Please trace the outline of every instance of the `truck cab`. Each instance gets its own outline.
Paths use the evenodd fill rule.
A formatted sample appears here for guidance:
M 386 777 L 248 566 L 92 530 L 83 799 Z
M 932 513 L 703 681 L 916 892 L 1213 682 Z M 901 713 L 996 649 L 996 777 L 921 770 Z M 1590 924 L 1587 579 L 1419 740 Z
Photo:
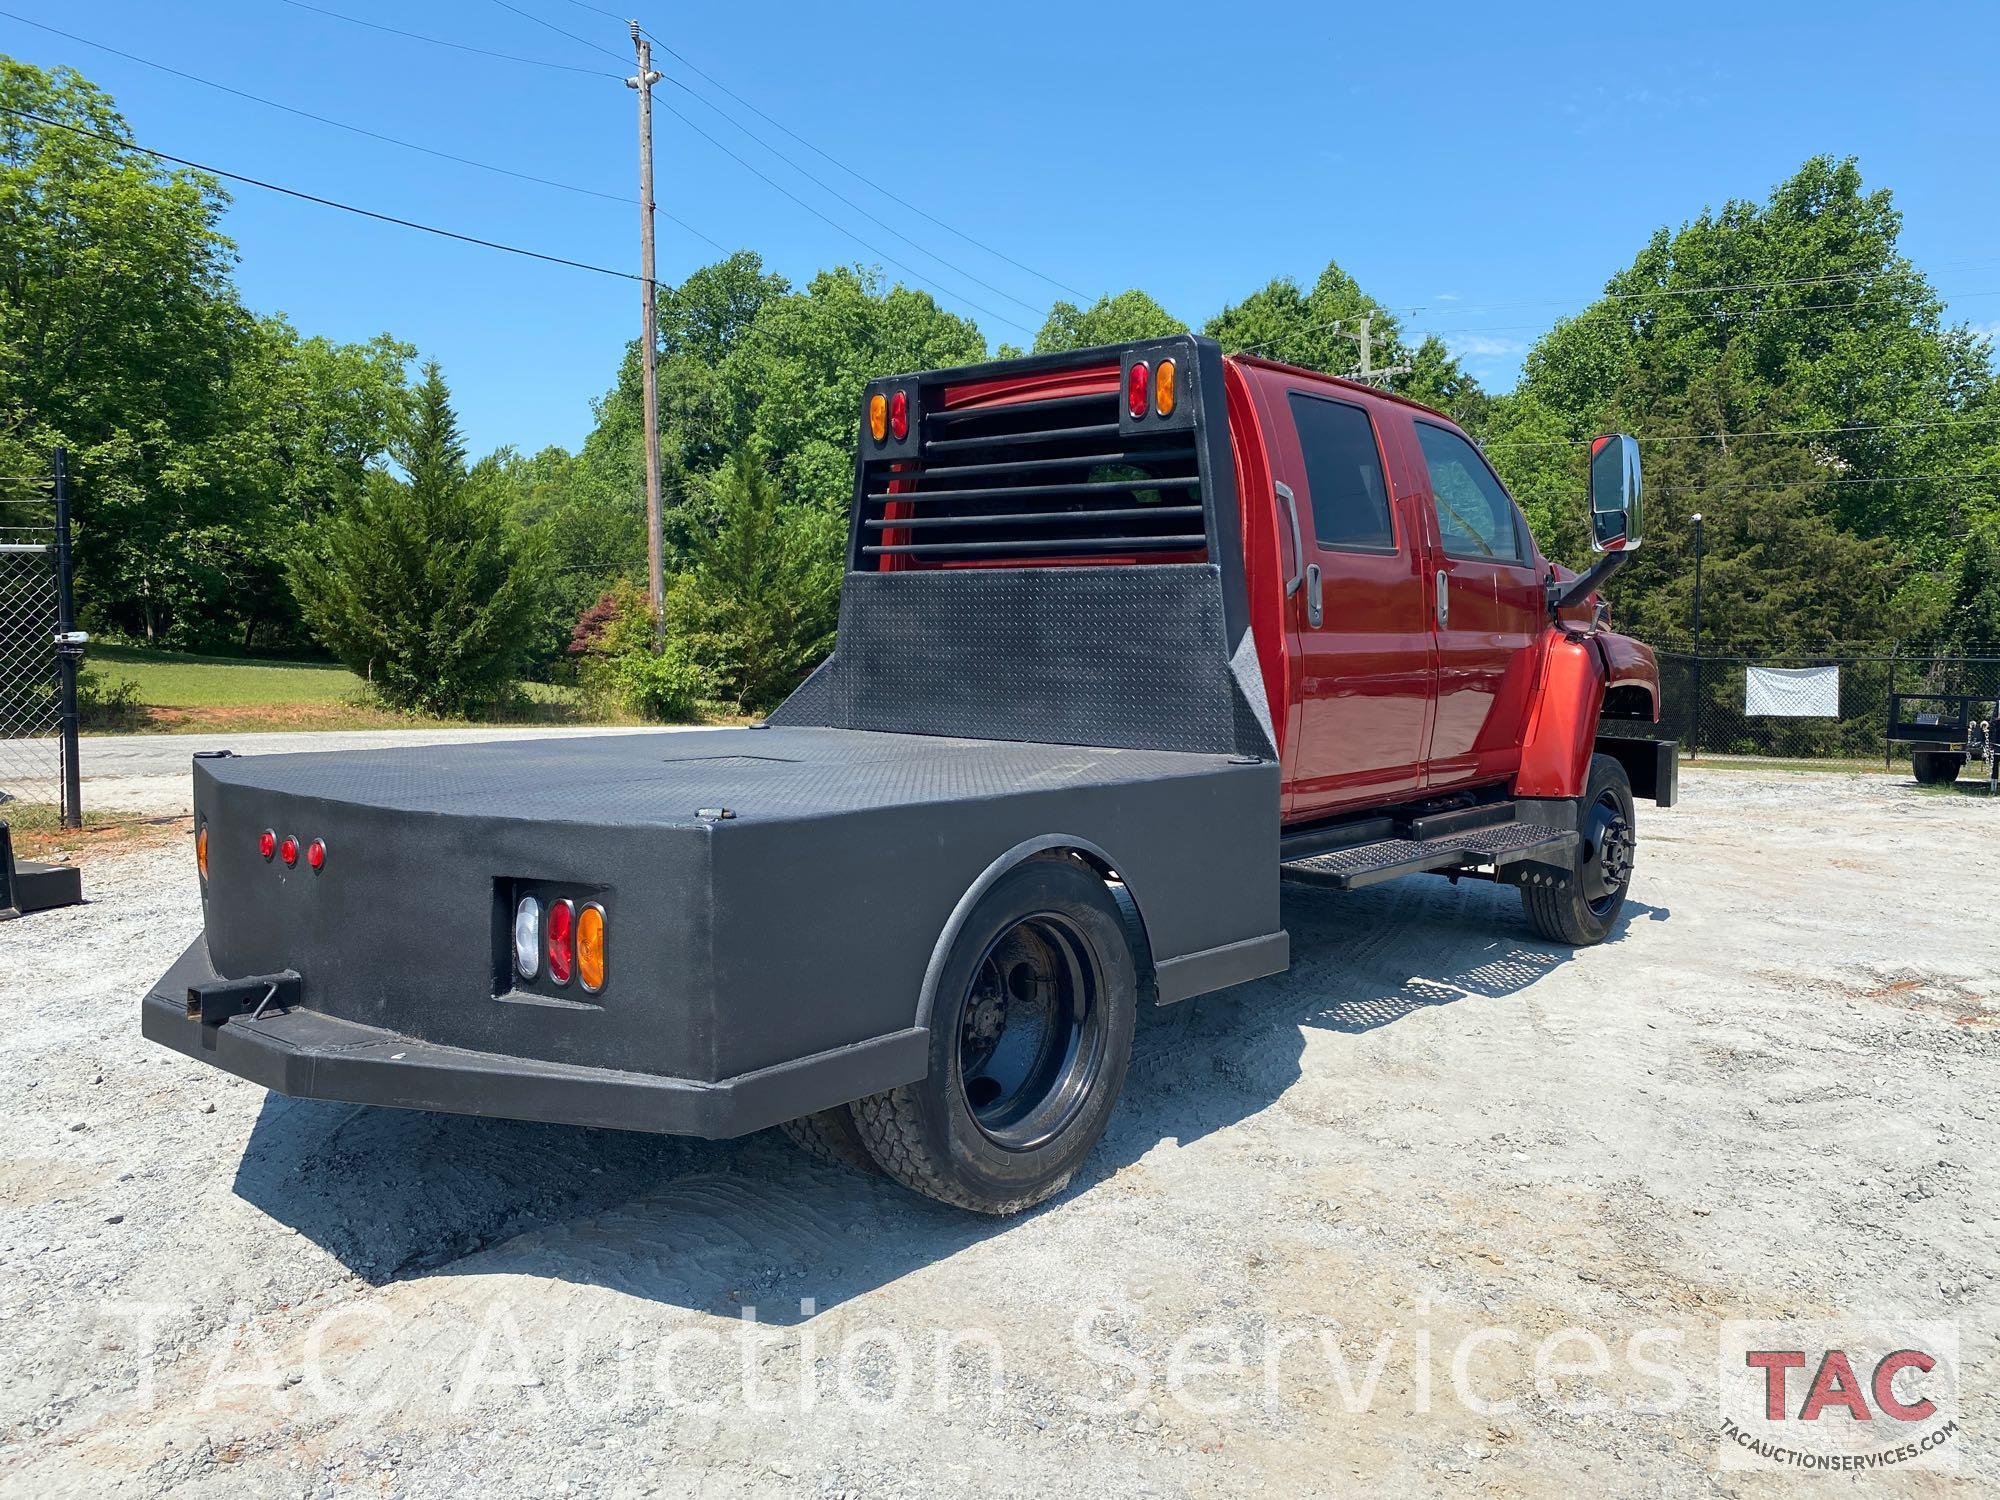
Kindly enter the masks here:
M 205 931 L 143 1000 L 144 1034 L 188 1056 L 295 1096 L 718 1137 L 779 1125 L 809 1150 L 977 1212 L 1012 1213 L 1059 1192 L 1102 1133 L 1122 1085 L 1140 1007 L 1168 1006 L 1287 968 L 1281 881 L 1349 889 L 1421 872 L 1516 885 L 1537 934 L 1573 946 L 1614 936 L 1637 850 L 1634 798 L 1674 799 L 1673 745 L 1601 731 L 1603 718 L 1656 719 L 1659 681 L 1650 650 L 1607 629 L 1597 590 L 1642 538 L 1637 446 L 1626 437 L 1591 444 L 1588 502 L 1601 560 L 1580 578 L 1550 564 L 1477 447 L 1444 415 L 1355 383 L 1224 352 L 1187 335 L 871 381 L 863 392 L 836 649 L 764 723 L 703 733 L 195 760 L 193 801 Z

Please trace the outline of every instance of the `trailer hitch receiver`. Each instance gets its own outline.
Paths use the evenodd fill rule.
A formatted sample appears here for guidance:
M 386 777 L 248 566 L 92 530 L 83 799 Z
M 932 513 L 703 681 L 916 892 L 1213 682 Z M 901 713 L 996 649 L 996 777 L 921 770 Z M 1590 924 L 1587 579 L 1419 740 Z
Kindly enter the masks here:
M 187 1019 L 202 1023 L 204 1045 L 213 1049 L 215 1032 L 227 1021 L 246 1013 L 259 1017 L 271 1008 L 288 1009 L 300 1002 L 302 994 L 302 976 L 294 971 L 286 970 L 273 974 L 234 979 L 221 979 L 188 987 L 186 1003 Z

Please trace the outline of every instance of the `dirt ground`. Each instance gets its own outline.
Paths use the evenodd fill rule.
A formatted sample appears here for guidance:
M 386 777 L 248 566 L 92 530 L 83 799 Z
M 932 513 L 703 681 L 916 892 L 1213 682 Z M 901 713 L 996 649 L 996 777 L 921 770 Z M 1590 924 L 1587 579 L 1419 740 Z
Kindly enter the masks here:
M 87 906 L 0 927 L 0 1489 L 11 1495 L 818 1495 L 1777 1494 L 1827 1482 L 1922 1495 L 1995 1491 L 1992 1355 L 2000 1255 L 2000 805 L 1883 776 L 1687 770 L 1679 809 L 1643 809 L 1635 892 L 1612 942 L 1574 955 L 1530 939 L 1513 892 L 1421 876 L 1356 895 L 1288 888 L 1291 973 L 1201 1001 L 1191 1026 L 1150 1029 L 1110 1134 L 1070 1192 L 1015 1221 L 975 1219 L 804 1157 L 774 1133 L 713 1144 L 288 1101 L 140 1041 L 137 1000 L 200 925 L 191 855 L 172 831 L 90 851 Z M 1954 1329 L 1963 1355 L 1957 1471 L 1810 1479 L 1719 1469 L 1717 1373 L 1726 1320 L 1916 1319 Z M 134 812 L 175 813 L 165 785 L 125 788 Z

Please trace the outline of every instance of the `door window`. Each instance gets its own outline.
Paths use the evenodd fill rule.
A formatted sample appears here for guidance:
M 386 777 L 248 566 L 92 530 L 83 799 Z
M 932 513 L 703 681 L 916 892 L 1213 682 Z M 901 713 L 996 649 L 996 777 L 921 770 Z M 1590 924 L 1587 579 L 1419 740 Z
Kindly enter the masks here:
M 1289 403 L 1302 452 L 1317 545 L 1323 549 L 1392 551 L 1395 546 L 1381 454 L 1368 415 L 1357 406 L 1293 392 Z
M 1430 480 L 1443 550 L 1451 556 L 1519 563 L 1524 559 L 1514 506 L 1498 480 L 1472 445 L 1454 432 L 1419 421 L 1415 424 Z

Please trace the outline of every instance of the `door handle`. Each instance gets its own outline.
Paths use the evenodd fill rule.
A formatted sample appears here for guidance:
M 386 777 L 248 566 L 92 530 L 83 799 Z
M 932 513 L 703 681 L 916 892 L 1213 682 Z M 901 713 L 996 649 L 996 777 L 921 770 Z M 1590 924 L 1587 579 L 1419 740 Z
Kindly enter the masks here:
M 1317 629 L 1322 623 L 1323 616 L 1322 597 L 1322 576 L 1320 567 L 1317 563 L 1306 566 L 1305 573 L 1308 624 Z
M 1304 574 L 1302 542 L 1295 496 L 1290 486 L 1280 480 L 1273 485 L 1278 497 L 1283 500 L 1288 514 L 1292 548 L 1293 570 L 1286 583 L 1284 595 L 1288 598 L 1297 592 Z
M 1449 595 L 1449 574 L 1443 570 L 1437 570 L 1436 577 L 1435 612 L 1438 629 L 1446 629 L 1449 625 L 1450 606 Z

